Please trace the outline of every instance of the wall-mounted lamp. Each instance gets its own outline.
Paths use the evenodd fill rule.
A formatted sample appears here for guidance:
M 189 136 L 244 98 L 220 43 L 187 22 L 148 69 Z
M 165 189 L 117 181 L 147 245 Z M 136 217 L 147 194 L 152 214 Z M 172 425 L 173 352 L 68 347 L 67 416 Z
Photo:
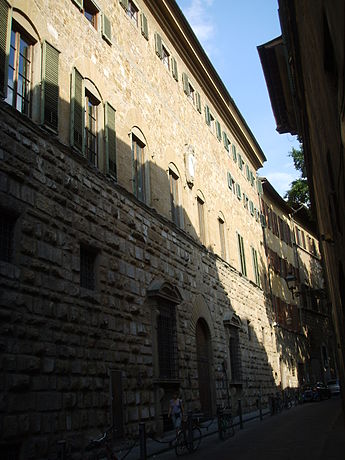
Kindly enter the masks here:
M 293 298 L 296 296 L 297 298 L 300 294 L 300 293 L 297 289 L 297 281 L 296 277 L 292 274 L 288 274 L 285 279 L 288 289 L 290 290 Z

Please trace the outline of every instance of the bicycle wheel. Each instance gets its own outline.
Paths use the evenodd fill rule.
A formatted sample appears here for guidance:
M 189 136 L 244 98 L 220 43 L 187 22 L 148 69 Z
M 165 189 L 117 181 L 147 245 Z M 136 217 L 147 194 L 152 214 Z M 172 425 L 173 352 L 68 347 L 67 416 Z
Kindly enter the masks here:
M 187 453 L 188 449 L 187 448 L 187 444 L 185 438 L 185 436 L 183 432 L 181 432 L 177 435 L 175 447 L 175 452 L 177 456 L 181 456 Z
M 201 431 L 198 427 L 194 427 L 192 433 L 192 440 L 193 438 L 192 445 L 190 451 L 193 452 L 197 450 L 200 444 L 201 440 Z
M 233 421 L 232 417 L 231 419 L 230 417 L 228 428 L 229 435 L 230 437 L 234 436 L 235 432 Z

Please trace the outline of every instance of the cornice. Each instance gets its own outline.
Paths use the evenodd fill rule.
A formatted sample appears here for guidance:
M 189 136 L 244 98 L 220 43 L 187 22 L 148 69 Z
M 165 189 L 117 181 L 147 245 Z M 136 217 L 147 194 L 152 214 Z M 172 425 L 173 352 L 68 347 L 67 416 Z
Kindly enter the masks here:
M 212 64 L 190 26 L 177 4 L 174 0 L 145 0 L 146 4 L 169 40 L 175 48 L 182 59 L 202 88 L 206 96 L 212 104 L 234 135 L 236 140 L 252 161 L 256 169 L 261 168 L 266 160 L 265 155 L 218 74 Z

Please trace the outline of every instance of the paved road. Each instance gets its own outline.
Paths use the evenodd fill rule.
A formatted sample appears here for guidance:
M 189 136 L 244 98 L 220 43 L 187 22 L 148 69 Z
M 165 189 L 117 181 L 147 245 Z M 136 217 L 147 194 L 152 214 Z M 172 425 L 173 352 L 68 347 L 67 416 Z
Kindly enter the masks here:
M 237 431 L 234 437 L 222 442 L 215 436 L 203 439 L 198 451 L 190 456 L 183 458 L 202 460 L 324 460 L 345 460 L 345 430 L 340 397 L 325 401 L 310 403 L 292 408 L 272 417 L 268 415 L 262 422 L 256 421 L 246 425 L 243 430 Z M 176 458 L 173 452 L 157 456 L 157 460 L 165 460 Z

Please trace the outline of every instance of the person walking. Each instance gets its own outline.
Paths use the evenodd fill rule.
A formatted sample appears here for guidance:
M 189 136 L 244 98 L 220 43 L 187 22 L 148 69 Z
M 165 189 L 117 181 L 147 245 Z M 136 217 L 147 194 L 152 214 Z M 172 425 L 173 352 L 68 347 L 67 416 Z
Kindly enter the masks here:
M 179 398 L 177 393 L 174 393 L 173 397 L 170 401 L 168 414 L 168 418 L 172 417 L 172 421 L 175 429 L 177 432 L 178 430 L 181 426 L 184 410 L 182 402 L 183 401 Z

